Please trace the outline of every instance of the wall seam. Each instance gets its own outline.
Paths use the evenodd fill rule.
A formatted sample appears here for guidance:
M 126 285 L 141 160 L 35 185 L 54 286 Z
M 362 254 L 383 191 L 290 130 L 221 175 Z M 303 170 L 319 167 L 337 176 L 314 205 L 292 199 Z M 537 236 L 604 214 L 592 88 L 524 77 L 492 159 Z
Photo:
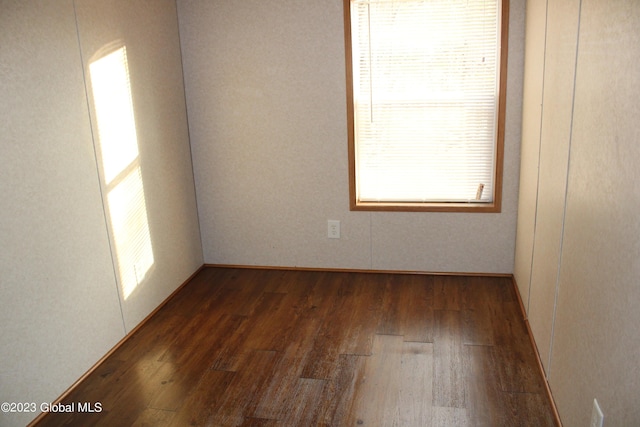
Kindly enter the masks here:
M 183 93 L 185 105 L 185 116 L 187 128 L 187 136 L 189 144 L 189 150 L 191 162 L 191 169 L 193 181 L 193 189 L 195 202 L 197 223 L 198 223 L 198 234 L 203 262 L 205 262 L 204 257 L 204 247 L 202 233 L 202 226 L 200 218 L 200 212 L 197 194 L 197 190 L 194 158 L 193 153 L 193 148 L 191 138 L 191 126 L 189 120 L 189 109 L 187 101 L 186 86 L 186 81 L 184 67 L 184 62 L 183 47 L 180 26 L 180 14 L 177 0 L 174 1 L 176 13 L 176 21 L 180 55 L 180 60 L 182 76 Z
M 75 0 L 72 1 L 80 61 L 84 86 L 85 97 L 88 119 L 89 117 L 89 127 L 92 143 L 96 173 L 98 180 L 98 186 L 102 203 L 101 202 L 103 212 L 104 224 L 108 242 L 112 268 L 116 291 L 123 328 L 123 335 L 127 334 L 126 324 L 123 310 L 121 289 L 117 272 L 111 233 L 107 222 L 108 214 L 106 210 L 105 196 L 102 181 L 99 175 L 99 163 L 96 146 L 96 140 L 89 99 L 87 78 L 84 63 L 84 57 L 82 47 Z
M 565 191 L 562 218 L 562 224 L 560 238 L 560 244 L 558 261 L 552 321 L 551 326 L 551 339 L 548 357 L 548 370 L 547 379 L 550 380 L 551 376 L 552 359 L 553 351 L 553 346 L 555 339 L 555 325 L 560 285 L 564 238 L 565 234 L 565 223 L 566 217 L 569 186 L 569 176 L 571 160 L 571 150 L 573 139 L 573 128 L 575 108 L 575 99 L 578 68 L 578 59 L 580 43 L 580 33 L 582 6 L 582 0 L 580 0 L 578 8 L 578 19 L 575 54 L 574 67 L 571 113 L 569 137 L 567 164 L 567 172 L 565 182 Z
M 532 282 L 533 273 L 537 223 L 540 181 L 540 165 L 543 125 L 544 103 L 545 82 L 546 62 L 547 40 L 548 16 L 548 0 L 547 0 L 545 7 L 545 26 L 544 31 L 545 35 L 544 40 L 543 63 L 542 68 L 542 88 L 539 133 L 537 173 L 536 182 L 535 209 L 534 215 L 533 234 L 530 268 L 530 271 L 528 283 L 527 302 L 526 309 L 527 317 L 529 317 L 530 310 Z

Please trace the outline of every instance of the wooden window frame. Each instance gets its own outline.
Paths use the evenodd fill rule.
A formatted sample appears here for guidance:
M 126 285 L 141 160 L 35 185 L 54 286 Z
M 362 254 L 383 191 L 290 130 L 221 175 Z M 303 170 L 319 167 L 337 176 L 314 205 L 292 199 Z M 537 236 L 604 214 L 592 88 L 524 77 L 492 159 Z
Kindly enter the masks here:
M 352 51 L 351 22 L 351 15 L 350 0 L 343 0 L 344 14 L 346 69 L 348 143 L 350 211 L 389 211 L 420 212 L 458 212 L 497 213 L 501 212 L 504 151 L 506 100 L 507 66 L 509 16 L 509 0 L 501 0 L 500 51 L 498 105 L 495 159 L 493 203 L 454 203 L 406 202 L 362 202 L 357 200 L 356 179 L 355 134 Z

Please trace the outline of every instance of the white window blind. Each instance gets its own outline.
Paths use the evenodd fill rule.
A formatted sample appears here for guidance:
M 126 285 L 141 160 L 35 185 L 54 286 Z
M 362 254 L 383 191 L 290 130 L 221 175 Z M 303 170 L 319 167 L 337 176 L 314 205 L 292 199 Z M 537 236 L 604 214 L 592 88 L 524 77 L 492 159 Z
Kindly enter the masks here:
M 356 197 L 360 202 L 453 202 L 493 203 L 496 154 L 500 51 L 500 1 L 492 0 L 351 0 L 351 42 L 354 113 Z

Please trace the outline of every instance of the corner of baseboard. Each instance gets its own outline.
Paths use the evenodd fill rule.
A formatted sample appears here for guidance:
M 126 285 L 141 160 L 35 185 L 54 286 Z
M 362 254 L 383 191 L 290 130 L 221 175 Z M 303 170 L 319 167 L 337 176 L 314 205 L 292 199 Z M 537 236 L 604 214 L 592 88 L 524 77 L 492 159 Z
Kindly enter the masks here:
M 560 417 L 544 368 L 539 354 L 538 347 L 529 322 L 527 313 L 524 306 L 517 282 L 514 275 L 512 273 L 511 278 L 512 284 L 520 307 L 522 318 L 525 324 L 536 359 L 541 376 L 542 376 L 546 391 L 547 397 L 550 403 L 554 417 L 555 424 L 559 427 L 562 427 L 562 423 Z

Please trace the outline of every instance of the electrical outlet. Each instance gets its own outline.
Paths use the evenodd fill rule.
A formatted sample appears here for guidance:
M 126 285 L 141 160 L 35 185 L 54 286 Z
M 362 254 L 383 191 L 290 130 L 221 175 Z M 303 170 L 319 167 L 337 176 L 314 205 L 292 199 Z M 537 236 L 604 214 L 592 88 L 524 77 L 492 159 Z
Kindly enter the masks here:
M 328 238 L 340 239 L 340 221 L 338 220 L 328 220 Z
M 592 412 L 591 419 L 590 427 L 603 427 L 604 416 L 602 411 L 600 408 L 598 403 L 596 399 L 594 399 Z

